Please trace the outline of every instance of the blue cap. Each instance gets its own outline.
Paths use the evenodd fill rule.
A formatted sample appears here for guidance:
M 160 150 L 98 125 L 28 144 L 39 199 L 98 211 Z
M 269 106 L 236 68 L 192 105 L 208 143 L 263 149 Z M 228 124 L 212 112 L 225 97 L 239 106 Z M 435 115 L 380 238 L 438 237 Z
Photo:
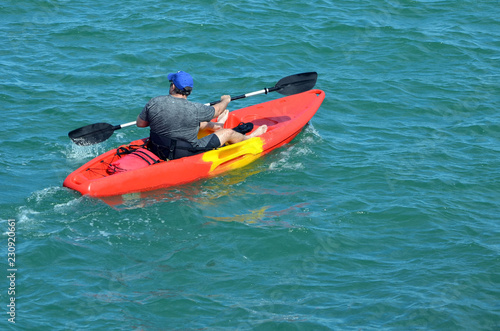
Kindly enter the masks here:
M 183 71 L 179 71 L 176 73 L 170 73 L 168 76 L 168 80 L 174 83 L 176 87 L 182 90 L 186 87 L 190 87 L 193 88 L 193 79 L 190 74 L 187 73 Z

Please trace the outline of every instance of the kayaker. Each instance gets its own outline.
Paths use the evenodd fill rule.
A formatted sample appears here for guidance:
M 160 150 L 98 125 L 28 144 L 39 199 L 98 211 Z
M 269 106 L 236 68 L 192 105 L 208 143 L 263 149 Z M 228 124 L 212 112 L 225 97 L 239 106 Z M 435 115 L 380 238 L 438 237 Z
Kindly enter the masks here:
M 229 95 L 221 95 L 220 102 L 212 106 L 207 106 L 203 104 L 186 100 L 193 88 L 193 80 L 190 74 L 183 71 L 167 75 L 170 83 L 169 95 L 152 98 L 145 106 L 137 119 L 137 127 L 150 127 L 150 150 L 163 159 L 175 159 L 218 148 L 228 143 L 233 144 L 262 134 L 267 131 L 267 125 L 262 125 L 249 135 L 242 134 L 231 129 L 224 129 L 223 127 L 228 115 L 227 107 L 231 100 Z M 198 140 L 198 133 L 199 129 L 207 129 L 215 132 Z M 209 121 L 218 118 L 217 123 Z

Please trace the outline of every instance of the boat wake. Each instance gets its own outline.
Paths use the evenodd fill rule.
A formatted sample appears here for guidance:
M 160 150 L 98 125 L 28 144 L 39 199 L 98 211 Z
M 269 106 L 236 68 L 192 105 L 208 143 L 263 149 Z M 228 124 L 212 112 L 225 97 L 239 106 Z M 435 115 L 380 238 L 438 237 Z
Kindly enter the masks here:
M 106 150 L 103 144 L 82 146 L 74 144 L 69 144 L 65 152 L 66 158 L 72 160 L 81 161 L 86 159 L 95 157 L 105 152 Z
M 305 157 L 309 157 L 315 154 L 311 146 L 322 142 L 322 138 L 317 130 L 312 126 L 314 125 L 310 124 L 304 128 L 304 129 L 294 141 L 281 150 L 278 154 L 279 159 L 270 163 L 269 170 L 273 171 L 292 170 L 300 170 L 305 168 L 305 167 L 302 161 Z
M 16 218 L 21 225 L 22 223 L 26 236 L 32 235 L 36 237 L 48 235 L 56 233 L 63 229 L 76 218 L 82 215 L 86 215 L 97 210 L 99 205 L 107 209 L 106 205 L 98 200 L 78 195 L 63 187 L 49 187 L 33 192 L 30 196 L 26 198 L 25 203 L 17 209 L 17 214 Z M 64 220 L 62 222 L 65 226 L 60 226 L 61 222 L 54 223 L 50 221 L 54 219 Z

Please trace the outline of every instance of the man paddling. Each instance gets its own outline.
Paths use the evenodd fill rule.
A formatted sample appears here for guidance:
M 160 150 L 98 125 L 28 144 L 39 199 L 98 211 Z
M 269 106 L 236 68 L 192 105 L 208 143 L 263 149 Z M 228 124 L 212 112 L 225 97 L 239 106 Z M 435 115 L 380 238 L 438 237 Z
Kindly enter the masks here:
M 228 143 L 232 144 L 243 141 L 262 134 L 268 130 L 266 125 L 261 126 L 248 136 L 230 129 L 224 129 L 223 126 L 228 116 L 227 106 L 231 100 L 230 95 L 223 95 L 220 102 L 212 106 L 205 105 L 186 100 L 193 88 L 193 80 L 190 74 L 183 71 L 167 75 L 170 83 L 169 95 L 152 98 L 145 106 L 137 119 L 137 127 L 150 127 L 151 151 L 163 159 L 174 159 L 192 155 L 220 147 Z M 207 129 L 215 132 L 200 139 L 197 138 L 199 129 Z M 217 122 L 209 122 L 213 119 L 217 119 Z

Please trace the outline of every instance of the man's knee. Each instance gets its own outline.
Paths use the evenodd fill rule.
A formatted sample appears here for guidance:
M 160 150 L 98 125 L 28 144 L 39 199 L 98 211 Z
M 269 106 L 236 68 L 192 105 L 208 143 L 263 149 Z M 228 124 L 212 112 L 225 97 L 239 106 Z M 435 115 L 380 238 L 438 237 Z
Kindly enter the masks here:
M 222 146 L 226 143 L 234 143 L 240 141 L 241 141 L 241 134 L 232 130 L 233 129 L 222 129 L 217 131 L 214 133 L 219 139 Z
M 222 145 L 223 145 L 227 142 L 229 138 L 229 134 L 231 133 L 227 132 L 231 130 L 227 129 L 222 129 L 215 132 L 214 131 L 214 135 L 215 135 L 218 137 L 221 144 Z

